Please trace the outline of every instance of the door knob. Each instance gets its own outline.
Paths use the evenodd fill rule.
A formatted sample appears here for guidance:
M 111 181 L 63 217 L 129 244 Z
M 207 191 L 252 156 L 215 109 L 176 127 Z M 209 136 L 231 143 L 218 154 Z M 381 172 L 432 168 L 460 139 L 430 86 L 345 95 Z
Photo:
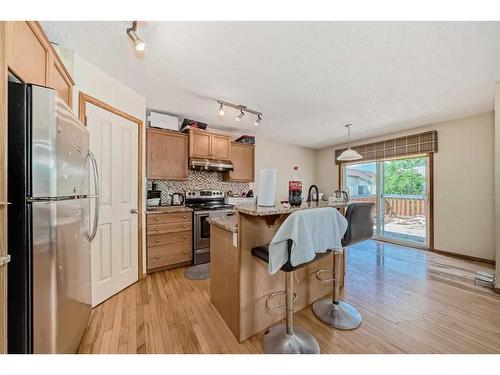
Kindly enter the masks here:
M 134 208 L 132 209 L 130 209 L 130 213 L 134 214 L 138 214 L 139 212 L 139 210 Z

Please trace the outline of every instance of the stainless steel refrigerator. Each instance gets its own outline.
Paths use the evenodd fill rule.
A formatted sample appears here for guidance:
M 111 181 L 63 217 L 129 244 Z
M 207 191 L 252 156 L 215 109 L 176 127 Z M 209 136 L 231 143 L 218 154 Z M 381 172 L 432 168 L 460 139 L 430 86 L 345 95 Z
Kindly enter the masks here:
M 72 353 L 76 352 L 89 320 L 91 309 L 90 243 L 97 232 L 99 201 L 99 178 L 95 159 L 89 149 L 89 133 L 54 90 L 39 86 L 9 82 L 8 93 L 8 195 L 10 204 L 8 208 L 8 246 L 12 258 L 8 271 L 8 352 L 13 353 Z

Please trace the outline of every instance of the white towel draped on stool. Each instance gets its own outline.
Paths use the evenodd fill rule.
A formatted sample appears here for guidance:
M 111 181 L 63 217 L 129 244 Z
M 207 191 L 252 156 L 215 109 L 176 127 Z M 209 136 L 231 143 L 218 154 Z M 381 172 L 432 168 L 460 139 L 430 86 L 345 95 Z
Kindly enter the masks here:
M 288 253 L 287 240 L 291 239 L 293 242 L 291 250 L 291 257 L 290 261 L 293 266 L 308 262 L 314 259 L 316 253 L 320 253 L 330 249 L 333 250 L 342 250 L 341 240 L 347 228 L 348 224 L 345 218 L 337 209 L 329 207 L 324 208 L 315 208 L 296 211 L 289 216 L 280 227 L 269 245 L 269 273 L 274 275 L 288 260 Z

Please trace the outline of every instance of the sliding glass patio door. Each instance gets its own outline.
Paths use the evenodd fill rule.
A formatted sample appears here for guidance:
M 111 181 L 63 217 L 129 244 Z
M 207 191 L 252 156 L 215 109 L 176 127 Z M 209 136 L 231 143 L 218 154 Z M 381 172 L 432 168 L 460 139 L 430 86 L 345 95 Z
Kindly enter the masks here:
M 375 203 L 374 218 L 374 237 L 383 240 L 428 248 L 430 247 L 430 218 L 429 193 L 430 189 L 429 156 L 369 162 L 344 165 L 342 179 L 344 187 L 352 201 L 371 202 Z

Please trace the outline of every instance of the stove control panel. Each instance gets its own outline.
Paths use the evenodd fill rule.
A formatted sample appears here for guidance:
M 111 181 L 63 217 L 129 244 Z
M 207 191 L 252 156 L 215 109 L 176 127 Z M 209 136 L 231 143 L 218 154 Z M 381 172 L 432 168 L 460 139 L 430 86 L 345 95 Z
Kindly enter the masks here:
M 216 190 L 196 190 L 194 191 L 187 191 L 186 194 L 186 198 L 191 199 L 219 199 L 224 198 L 224 192 Z

